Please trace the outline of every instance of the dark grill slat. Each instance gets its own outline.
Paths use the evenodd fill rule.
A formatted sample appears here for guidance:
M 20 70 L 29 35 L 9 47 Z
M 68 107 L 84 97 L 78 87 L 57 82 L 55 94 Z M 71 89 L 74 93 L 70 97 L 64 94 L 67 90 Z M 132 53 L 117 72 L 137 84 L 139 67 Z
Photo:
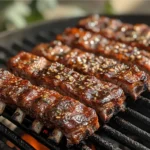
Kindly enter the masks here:
M 52 143 L 49 141 L 43 138 L 39 135 L 38 135 L 32 131 L 24 125 L 22 124 L 17 123 L 19 122 L 14 121 L 12 117 L 10 116 L 5 112 L 1 115 L 9 120 L 15 124 L 19 127 L 26 132 L 31 135 L 39 141 L 41 142 L 50 148 L 52 149 L 50 150 L 60 150 L 59 147 L 55 146 L 53 143 L 52 141 Z M 120 150 L 120 149 L 116 147 L 112 144 L 106 140 L 102 139 L 104 138 L 100 136 L 95 134 L 96 135 L 94 135 L 88 138 L 92 141 L 95 142 L 99 145 L 104 147 L 109 150 Z
M 20 43 L 15 43 L 17 42 L 13 43 L 12 48 L 12 50 L 16 51 L 16 53 L 22 50 L 23 50 L 23 45 Z
M 128 108 L 127 108 L 125 112 L 126 114 L 131 116 L 137 119 L 143 123 L 149 126 L 150 126 L 150 118 L 147 117 L 143 115 L 138 112 L 133 110 L 134 109 Z
M 93 135 L 90 137 L 89 138 L 92 142 L 96 142 L 99 146 L 100 145 L 109 150 L 122 150 L 120 148 L 116 147 L 111 143 L 109 142 L 99 135 L 93 134 L 95 135 Z
M 32 46 L 26 44 L 22 42 L 19 43 L 18 41 L 16 44 L 15 42 L 12 46 L 12 50 L 16 51 L 16 53 L 22 51 L 29 51 L 27 52 L 31 51 Z
M 59 28 L 55 29 L 57 28 L 54 29 L 50 31 L 48 31 L 49 35 L 53 37 L 54 37 L 58 34 L 62 33 L 64 29 L 57 29 Z
M 144 105 L 144 107 L 150 108 L 150 100 L 149 99 L 142 96 L 140 96 L 138 101 L 136 101 L 140 104 Z
M 0 139 L 0 150 L 12 150 L 12 148 L 11 148 L 6 144 L 2 141 Z M 14 148 L 14 150 L 15 150 L 15 149 Z
M 139 143 L 133 140 L 127 136 L 118 131 L 107 125 L 105 125 L 104 124 L 103 129 L 107 134 L 111 136 L 118 141 L 128 146 L 129 147 L 134 148 L 136 150 L 150 150 L 150 149 Z
M 0 124 L 0 133 L 4 135 L 6 137 L 12 142 L 20 148 L 22 149 L 20 150 L 35 150 L 35 149 L 23 140 L 18 137 L 20 136 L 18 136 L 12 131 L 8 128 L 6 127 L 1 123 Z
M 29 128 L 22 124 L 20 124 L 14 120 L 13 120 L 11 116 L 10 116 L 5 112 L 1 115 L 6 118 L 10 121 L 16 125 L 24 131 L 28 133 L 29 134 L 42 143 L 48 147 L 52 150 L 60 150 L 59 146 L 57 146 L 53 143 L 39 135 L 35 133 Z
M 120 149 L 116 147 L 112 144 L 106 140 L 102 139 L 104 138 L 99 135 L 95 135 L 97 134 L 94 135 L 88 138 L 92 141 L 95 142 L 104 147 L 107 149 L 113 150 L 111 149 L 118 149 L 118 150 Z M 7 118 L 18 126 L 24 129 L 24 131 L 28 132 L 29 133 L 38 140 L 42 141 L 45 144 L 45 141 L 47 141 L 46 139 L 44 142 L 42 137 L 41 139 L 40 135 L 38 139 L 37 137 L 39 136 L 37 134 L 33 133 L 30 132 L 32 131 L 23 125 L 19 125 L 14 121 L 13 120 L 10 116 L 5 113 L 2 115 Z M 135 132 L 137 132 L 137 128 L 135 128 L 134 124 L 133 126 L 129 125 L 131 124 L 127 122 L 123 122 L 123 125 L 121 119 L 119 117 L 115 117 L 116 120 L 118 124 L 120 124 L 121 127 L 130 128 L 130 127 L 133 128 L 134 126 Z M 110 128 L 112 127 L 107 127 L 106 124 L 104 127 L 104 131 L 107 131 L 105 132 L 112 133 L 107 130 L 113 130 L 111 131 L 115 132 L 114 129 Z M 116 140 L 120 139 L 120 137 L 119 138 L 117 137 L 119 135 L 120 136 L 120 132 L 119 134 L 118 132 L 112 135 L 116 138 Z M 131 140 L 134 147 L 135 142 L 136 143 L 139 143 L 133 140 Z M 122 135 L 121 133 L 121 138 L 126 138 L 125 139 L 128 137 L 124 137 L 123 133 Z M 52 148 L 52 150 L 56 150 L 58 148 Z M 46 144 L 48 147 L 51 147 L 48 142 L 48 145 Z M 28 122 L 32 123 L 32 121 L 29 121 L 27 118 Z M 140 145 L 141 147 L 141 144 L 136 145 L 138 146 Z M 131 129 L 128 131 L 132 131 L 132 129 Z M 141 131 L 143 130 L 141 130 L 139 131 L 143 134 Z M 129 146 L 130 148 L 131 144 L 130 146 L 128 145 L 126 145 Z M 146 137 L 149 138 L 149 137 L 150 136 Z M 86 147 L 85 147 L 83 148 L 88 148 Z M 131 110 L 130 108 L 129 110 Z M 139 132 L 138 134 L 140 134 Z M 116 135 L 117 134 L 117 136 Z
M 1 46 L 0 47 L 0 60 L 3 56 L 3 58 L 11 57 L 15 55 L 17 53 L 14 51 L 12 51 Z
M 23 42 L 25 45 L 29 45 L 31 48 L 35 46 L 37 44 L 35 40 L 30 38 L 29 40 L 29 38 L 25 38 L 23 41 Z
M 36 37 L 38 41 L 39 40 L 41 42 L 50 42 L 51 38 L 50 36 L 45 33 L 41 32 L 39 33 L 38 33 Z
M 150 134 L 143 130 L 134 125 L 129 122 L 128 122 L 123 119 L 119 117 L 115 117 L 115 119 L 114 119 L 116 123 L 120 125 L 120 127 L 121 127 L 134 134 L 137 136 L 139 136 L 139 137 L 143 139 L 141 140 L 145 140 L 150 141 Z

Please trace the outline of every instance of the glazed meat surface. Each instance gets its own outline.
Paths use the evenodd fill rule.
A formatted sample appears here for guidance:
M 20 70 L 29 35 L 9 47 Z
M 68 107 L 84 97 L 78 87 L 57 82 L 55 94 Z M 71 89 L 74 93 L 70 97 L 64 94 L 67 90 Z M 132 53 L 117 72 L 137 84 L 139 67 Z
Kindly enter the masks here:
M 49 90 L 42 88 L 34 86 L 28 81 L 15 76 L 6 70 L 0 69 L 0 100 L 5 103 L 9 105 L 14 105 L 20 108 L 27 114 L 34 118 L 38 119 L 42 122 L 48 127 L 52 125 L 56 128 L 60 129 L 67 138 L 68 145 L 69 144 L 76 144 L 78 143 L 86 137 L 94 133 L 99 127 L 98 118 L 96 114 L 95 110 L 94 110 L 71 98 L 66 96 L 63 96 L 56 92 L 52 90 Z
M 113 19 L 103 16 L 100 17 L 99 15 L 93 15 L 91 16 L 90 16 L 86 18 L 80 20 L 78 24 L 78 26 L 90 31 L 97 33 L 102 33 L 106 35 L 107 36 L 108 36 L 117 31 L 118 31 L 123 24 L 123 22 L 121 22 L 121 21 L 117 19 Z
M 73 49 L 63 44 L 59 41 L 55 41 L 50 43 L 45 44 L 41 44 L 35 47 L 32 52 L 37 55 L 42 56 L 46 58 L 51 61 L 57 61 L 67 66 L 68 67 L 72 68 L 81 73 L 88 75 L 93 75 L 102 80 L 108 81 L 118 85 L 118 86 L 122 87 L 124 91 L 135 99 L 146 89 L 147 83 L 147 76 L 144 72 L 139 70 L 136 66 L 132 66 L 130 67 L 124 64 L 118 62 L 112 59 L 101 57 L 103 56 L 97 56 L 91 53 L 85 52 L 78 49 Z
M 121 62 L 125 63 L 129 65 L 136 64 L 140 69 L 146 71 L 149 75 L 150 73 L 150 53 L 146 51 L 142 50 L 140 50 L 136 47 L 132 47 L 122 43 L 114 41 L 109 40 L 100 35 L 96 34 L 92 34 L 91 32 L 86 31 L 82 29 L 72 28 L 67 28 L 62 35 L 58 35 L 57 38 L 57 39 L 70 46 L 79 48 L 82 50 L 89 51 L 87 52 L 95 53 L 108 57 L 115 59 Z
M 31 80 L 34 84 L 42 86 L 50 89 L 54 89 L 58 91 L 64 95 L 68 95 L 91 107 L 95 109 L 100 118 L 103 122 L 108 121 L 112 116 L 114 114 L 121 110 L 124 110 L 124 105 L 125 97 L 122 89 L 115 85 L 110 83 L 104 82 L 99 80 L 95 77 L 94 76 L 90 76 L 82 75 L 70 69 L 59 63 L 55 62 L 51 62 L 47 61 L 44 57 L 39 57 L 30 53 L 22 52 L 10 59 L 9 63 L 9 67 L 13 72 L 13 73 L 24 78 Z M 40 66 L 39 66 L 35 64 L 39 64 L 40 62 L 43 67 L 45 64 L 45 69 L 44 67 L 42 71 Z M 44 63 L 41 62 L 43 61 Z
M 78 26 L 90 31 L 97 33 L 99 33 L 104 36 L 112 39 L 121 41 L 133 45 L 131 46 L 136 46 L 141 48 L 145 48 L 146 50 L 150 51 L 150 29 L 148 25 L 144 24 L 135 24 L 135 25 L 124 23 L 116 19 L 112 19 L 107 17 L 101 17 L 97 15 L 96 15 L 86 18 L 79 21 Z

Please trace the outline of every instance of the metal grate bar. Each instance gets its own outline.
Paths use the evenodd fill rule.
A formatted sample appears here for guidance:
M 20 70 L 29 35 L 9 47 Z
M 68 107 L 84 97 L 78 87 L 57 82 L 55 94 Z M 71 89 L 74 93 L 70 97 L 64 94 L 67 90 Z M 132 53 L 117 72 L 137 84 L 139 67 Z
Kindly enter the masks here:
M 1 48 L 0 46 L 0 63 L 5 64 L 8 59 L 8 58 L 12 56 L 11 54 L 7 55 L 8 54 L 4 52 Z
M 50 150 L 60 150 L 59 146 L 57 146 L 52 142 L 49 140 L 47 140 L 43 138 L 39 135 L 33 132 L 28 128 L 22 124 L 20 124 L 17 122 L 11 117 L 6 113 L 4 112 L 2 115 L 9 120 L 15 124 L 26 132 L 33 136 L 35 138 L 39 141 L 44 144 L 48 147 L 52 149 Z M 100 136 L 95 134 L 96 135 L 94 135 L 88 138 L 90 139 L 90 140 L 95 142 L 101 146 L 102 146 L 109 150 L 115 150 L 113 149 L 117 150 L 121 150 L 120 149 L 109 142 L 103 139 L 104 138 Z M 87 147 L 83 146 L 85 147 L 81 147 L 85 149 L 85 148 L 89 148 Z
M 5 112 L 1 115 L 3 116 L 9 120 L 13 123 L 15 124 L 20 128 L 26 132 L 31 135 L 36 139 L 42 143 L 46 146 L 48 147 L 52 150 L 60 150 L 59 146 L 57 146 L 52 142 L 49 140 L 43 138 L 39 135 L 35 133 L 24 125 L 22 124 L 20 124 L 16 121 L 10 116 L 6 113 Z
M 16 54 L 15 51 L 11 51 L 1 46 L 0 45 L 0 50 L 5 56 L 5 58 L 14 56 Z M 1 58 L 1 57 L 0 56 L 0 58 Z
M 150 108 L 150 100 L 149 99 L 142 96 L 140 96 L 139 99 L 139 101 L 136 101 L 140 103 L 140 104 L 144 104 L 144 107 Z
M 131 116 L 139 120 L 143 123 L 149 126 L 150 126 L 150 118 L 147 117 L 143 115 L 138 112 L 133 110 L 134 109 L 128 108 L 127 108 L 125 112 L 126 114 Z
M 35 40 L 30 38 L 29 40 L 29 38 L 25 38 L 23 41 L 23 43 L 30 46 L 31 48 L 37 44 Z
M 1 123 L 0 124 L 0 130 L 1 134 L 2 134 L 12 142 L 16 145 L 23 150 L 33 150 L 35 149 L 26 142 L 19 137 L 12 131 L 8 128 L 6 127 Z
M 24 49 L 23 48 L 23 47 L 21 43 L 13 43 L 12 47 L 13 51 L 19 52 Z
M 118 131 L 107 125 L 105 125 L 104 124 L 103 129 L 106 133 L 122 143 L 128 146 L 129 147 L 133 148 L 137 150 L 150 150 L 150 149 L 139 143 L 130 138 Z
M 129 122 L 128 122 L 123 119 L 119 117 L 115 117 L 114 119 L 116 123 L 120 125 L 122 127 L 130 132 L 131 132 L 145 140 L 150 141 L 150 134 L 143 130 L 137 127 Z
M 44 42 L 50 42 L 51 38 L 50 36 L 45 33 L 41 32 L 39 33 L 38 33 L 37 38 L 41 43 L 41 41 Z
M 99 135 L 95 134 L 89 137 L 89 138 L 91 141 L 96 143 L 100 145 L 109 150 L 121 150 L 121 149 L 115 146 L 111 143 L 106 140 L 102 137 Z
M 12 150 L 12 148 L 11 148 L 6 144 L 2 141 L 0 139 L 0 150 Z M 13 150 L 15 150 L 14 147 Z
M 54 30 L 48 31 L 50 36 L 54 37 L 58 34 L 62 33 L 64 30 L 65 29 L 61 29 L 55 28 Z

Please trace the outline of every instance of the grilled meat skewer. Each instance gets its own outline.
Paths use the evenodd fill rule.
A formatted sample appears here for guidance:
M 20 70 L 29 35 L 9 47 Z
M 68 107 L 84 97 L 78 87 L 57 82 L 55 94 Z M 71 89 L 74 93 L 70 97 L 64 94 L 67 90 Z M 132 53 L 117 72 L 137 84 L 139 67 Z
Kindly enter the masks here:
M 107 39 L 104 37 L 100 35 L 89 32 L 82 29 L 74 28 L 69 28 L 65 30 L 62 35 L 58 35 L 57 38 L 57 39 L 70 46 L 79 48 L 82 50 L 89 51 L 87 52 L 95 53 L 106 56 L 110 58 L 112 58 L 124 63 L 127 63 L 128 65 L 135 64 L 141 69 L 142 69 L 148 73 L 149 75 L 150 73 L 150 53 L 146 51 L 142 50 L 140 50 L 136 47 L 132 47 L 125 44 Z
M 131 67 L 121 63 L 119 63 L 113 59 L 105 58 L 101 56 L 97 56 L 91 53 L 85 52 L 78 49 L 73 49 L 63 44 L 59 41 L 55 41 L 50 43 L 45 44 L 41 44 L 35 47 L 32 52 L 33 53 L 37 55 L 42 56 L 46 58 L 51 61 L 57 61 L 67 66 L 68 67 L 72 68 L 79 72 L 83 74 L 89 75 L 93 75 L 102 80 L 111 82 L 112 83 L 119 85 L 124 91 L 126 93 L 133 97 L 136 100 L 139 95 L 145 90 L 146 90 L 147 84 L 147 75 L 145 72 L 141 71 L 135 66 L 131 66 Z
M 43 57 L 40 57 L 29 53 L 23 52 L 20 53 L 9 60 L 8 66 L 12 72 L 16 75 L 30 80 L 34 84 L 42 86 L 46 88 L 53 89 L 60 92 L 61 94 L 70 96 L 78 100 L 88 106 L 94 108 L 102 121 L 105 122 L 109 120 L 113 115 L 121 110 L 124 110 L 125 97 L 122 89 L 117 86 L 113 84 L 98 80 L 96 77 L 92 76 L 88 76 L 80 74 L 70 69 L 59 63 L 55 62 L 50 62 Z
M 88 51 L 89 52 L 98 54 L 111 58 L 118 60 L 120 62 L 126 63 L 128 65 L 136 64 L 141 70 L 146 71 L 150 76 L 150 53 L 144 50 L 140 50 L 136 47 L 132 47 L 125 44 L 107 39 L 104 37 L 100 35 L 89 32 L 82 29 L 74 28 L 67 28 L 62 35 L 58 35 L 57 38 L 57 39 L 70 46 L 79 48 L 82 50 Z M 150 91 L 150 77 L 148 77 L 149 83 L 148 88 Z
M 136 47 L 147 49 L 145 50 L 150 51 L 150 28 L 148 25 L 144 24 L 136 24 L 134 25 L 122 22 L 117 19 L 113 19 L 106 17 L 101 17 L 97 15 L 93 15 L 93 16 L 83 19 L 79 21 L 78 26 L 95 33 L 99 33 L 104 36 L 111 39 L 120 41 L 126 43 L 130 44 L 132 46 L 138 46 Z
M 100 17 L 99 15 L 94 15 L 81 19 L 78 23 L 78 27 L 81 27 L 87 30 L 97 33 L 105 34 L 107 36 L 109 36 L 109 34 L 115 32 L 119 30 L 123 24 L 123 22 L 122 21 L 118 19 L 114 19 L 103 16 Z M 108 32 L 108 35 L 107 34 Z
M 32 117 L 37 119 L 44 123 L 47 127 L 51 126 L 52 125 L 56 128 L 60 129 L 67 138 L 68 144 L 77 144 L 82 140 L 89 135 L 93 134 L 99 127 L 98 118 L 95 111 L 93 109 L 89 108 L 77 101 L 69 97 L 60 95 L 60 94 L 55 91 L 49 90 L 42 88 L 34 86 L 28 81 L 15 76 L 6 70 L 0 69 L 0 101 L 5 103 L 9 105 L 13 105 L 18 107 Z

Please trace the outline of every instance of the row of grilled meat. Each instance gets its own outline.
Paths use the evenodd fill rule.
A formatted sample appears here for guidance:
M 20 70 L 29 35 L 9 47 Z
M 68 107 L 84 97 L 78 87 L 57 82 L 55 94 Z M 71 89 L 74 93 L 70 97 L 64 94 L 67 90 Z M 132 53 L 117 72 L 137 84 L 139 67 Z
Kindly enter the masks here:
M 38 45 L 29 53 L 25 52 L 21 52 L 9 60 L 8 67 L 11 72 L 1 69 L 0 72 L 0 97 L 1 101 L 9 105 L 14 105 L 22 109 L 24 112 L 32 117 L 37 119 L 49 128 L 56 128 L 66 136 L 68 144 L 77 144 L 85 138 L 93 134 L 100 126 L 99 120 L 104 123 L 108 121 L 114 114 L 125 110 L 126 98 L 128 95 L 133 102 L 138 99 L 143 92 L 150 89 L 150 55 L 148 41 L 149 26 L 143 25 L 135 25 L 125 24 L 118 20 L 112 19 L 105 17 L 100 17 L 96 15 L 82 20 L 79 23 L 78 28 L 67 28 L 62 34 L 57 36 L 55 41 L 48 43 L 43 43 Z M 141 40 L 144 35 L 146 41 Z M 141 47 L 145 47 L 144 51 Z

